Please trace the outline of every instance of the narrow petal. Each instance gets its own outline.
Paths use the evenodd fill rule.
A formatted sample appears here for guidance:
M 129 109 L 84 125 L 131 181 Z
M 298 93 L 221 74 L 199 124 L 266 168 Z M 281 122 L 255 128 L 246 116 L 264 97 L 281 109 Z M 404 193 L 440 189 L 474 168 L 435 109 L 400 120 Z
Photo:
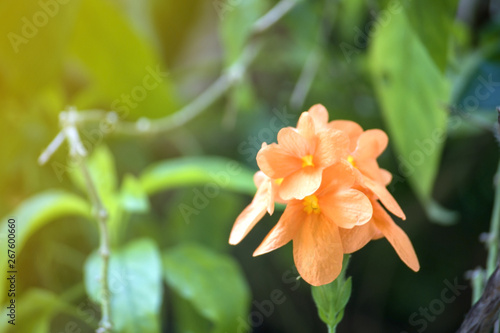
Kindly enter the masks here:
M 382 184 L 386 186 L 390 184 L 392 180 L 392 175 L 389 171 L 384 169 L 380 169 L 381 178 L 382 182 Z
M 371 221 L 360 226 L 355 226 L 354 228 L 350 229 L 339 228 L 339 230 L 342 242 L 344 253 L 352 253 L 357 251 L 362 248 L 371 240 L 378 235 L 379 232 L 376 228 Z
M 311 142 L 313 141 L 316 133 L 316 131 L 313 118 L 308 112 L 303 112 L 300 117 L 297 125 L 297 129 L 301 136 L 302 135 L 307 141 Z
M 254 184 L 255 184 L 257 188 L 259 188 L 263 182 L 269 180 L 269 177 L 265 175 L 262 171 L 258 171 L 254 174 L 253 178 Z
M 349 138 L 350 143 L 349 150 L 350 152 L 354 152 L 356 148 L 358 139 L 363 132 L 362 127 L 358 124 L 352 121 L 346 120 L 334 120 L 336 121 L 331 121 L 328 125 L 329 128 L 340 130 L 344 132 Z
M 294 260 L 299 273 L 305 281 L 312 285 L 317 286 L 326 284 L 332 282 L 340 273 L 342 268 L 343 252 L 342 243 L 338 229 L 333 223 L 324 218 L 322 214 L 310 214 L 308 219 L 304 222 L 296 236 L 293 239 L 293 246 Z
M 318 144 L 316 152 L 314 158 L 320 163 L 323 168 L 327 167 L 331 165 L 340 159 L 346 157 L 348 154 L 349 140 L 347 135 L 341 131 L 335 130 L 331 130 L 323 131 L 318 133 Z
M 318 129 L 326 126 L 328 122 L 328 119 L 329 115 L 327 109 L 321 104 L 315 104 L 307 111 L 312 117 L 314 122 L 315 128 Z
M 278 139 L 278 145 L 288 152 L 288 154 L 300 158 L 306 155 L 311 154 L 311 150 L 308 141 L 293 128 L 284 128 L 279 131 L 277 139 Z
M 401 208 L 394 198 L 390 193 L 385 186 L 368 178 L 369 177 L 364 177 L 364 185 L 370 189 L 378 198 L 387 209 L 392 213 L 400 218 L 404 220 L 407 218 Z
M 371 203 L 367 196 L 360 191 L 352 189 L 336 192 L 332 192 L 327 195 L 318 198 L 319 205 L 321 212 L 339 227 L 350 229 L 357 225 L 361 225 L 368 222 L 371 219 L 373 211 Z
M 260 150 L 257 155 L 257 163 L 260 169 L 269 177 L 274 179 L 281 178 L 285 177 L 302 167 L 302 160 L 298 157 L 293 156 L 289 155 L 286 151 L 276 144 L 271 144 Z
M 374 207 L 374 216 L 373 220 L 376 226 L 384 235 L 391 244 L 402 261 L 414 271 L 418 271 L 420 268 L 419 262 L 410 240 L 404 231 L 398 226 L 394 222 L 381 206 L 377 204 Z
M 271 194 L 271 182 L 264 182 L 258 189 L 250 205 L 247 206 L 240 214 L 237 218 L 231 232 L 229 240 L 229 244 L 234 245 L 238 244 L 263 217 L 270 204 L 269 201 L 272 201 Z
M 302 205 L 300 202 L 290 203 L 286 208 L 280 219 L 276 225 L 268 234 L 252 255 L 256 256 L 270 252 L 286 244 L 293 239 L 297 232 L 300 225 L 307 216 L 303 211 Z
M 377 129 L 372 129 L 364 132 L 359 136 L 355 153 L 356 158 L 360 160 L 369 159 L 376 159 L 386 148 L 388 144 L 388 139 L 387 135 L 384 131 Z
M 279 193 L 280 197 L 285 200 L 298 199 L 302 199 L 307 196 L 312 194 L 321 186 L 322 169 L 311 167 L 301 168 L 301 169 L 290 175 L 285 178 L 280 186 Z

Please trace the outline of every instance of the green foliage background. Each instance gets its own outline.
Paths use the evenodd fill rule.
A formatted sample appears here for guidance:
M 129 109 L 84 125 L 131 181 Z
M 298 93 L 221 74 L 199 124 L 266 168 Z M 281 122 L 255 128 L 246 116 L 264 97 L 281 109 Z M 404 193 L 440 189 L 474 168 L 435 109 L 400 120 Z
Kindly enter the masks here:
M 447 280 L 467 284 L 465 272 L 485 263 L 486 253 L 478 235 L 488 230 L 493 198 L 493 178 L 499 155 L 495 136 L 496 106 L 500 105 L 500 11 L 494 1 L 287 0 L 294 7 L 271 28 L 257 32 L 254 24 L 278 2 L 271 0 L 232 1 L 114 0 L 30 0 L 0 2 L 0 134 L 0 182 L 0 253 L 6 253 L 7 218 L 17 219 L 17 326 L 8 325 L 3 309 L 0 332 L 94 332 L 100 317 L 98 233 L 82 177 L 64 145 L 45 166 L 38 166 L 37 158 L 58 132 L 58 114 L 69 105 L 82 110 L 114 110 L 119 122 L 163 118 L 191 103 L 223 73 L 237 74 L 226 91 L 188 124 L 173 130 L 131 135 L 101 128 L 101 119 L 83 124 L 79 131 L 91 154 L 89 166 L 110 216 L 112 251 L 110 282 L 114 324 L 119 332 L 325 332 L 306 283 L 296 278 L 290 246 L 254 259 L 250 255 L 278 219 L 279 213 L 264 218 L 241 244 L 233 248 L 227 242 L 234 219 L 250 201 L 255 189 L 251 178 L 256 169 L 255 156 L 262 142 L 273 142 L 280 127 L 294 126 L 300 113 L 318 102 L 327 106 L 331 119 L 351 119 L 367 128 L 382 128 L 388 132 L 391 144 L 379 163 L 395 175 L 389 188 L 409 218 L 400 224 L 413 242 L 423 268 L 413 274 L 398 258 L 386 240 L 374 241 L 352 256 L 347 272 L 353 293 L 337 332 L 415 332 L 425 326 L 425 332 L 450 332 L 456 330 L 470 306 L 471 289 L 467 289 L 430 320 L 415 322 L 423 317 L 418 311 L 440 297 Z M 7 301 L 7 281 L 0 278 L 0 303 Z M 255 51 L 256 59 L 247 66 L 240 56 Z M 0 267 L 6 272 L 7 255 L 0 256 Z M 137 87 L 153 87 L 137 98 Z M 279 304 L 271 302 L 277 290 L 282 294 Z M 81 111 L 90 118 L 93 111 Z

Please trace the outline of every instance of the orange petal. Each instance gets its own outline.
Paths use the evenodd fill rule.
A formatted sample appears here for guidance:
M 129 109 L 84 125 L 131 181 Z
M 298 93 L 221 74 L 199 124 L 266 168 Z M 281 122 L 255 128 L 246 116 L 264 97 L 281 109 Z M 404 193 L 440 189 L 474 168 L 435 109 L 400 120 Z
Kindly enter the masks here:
M 371 203 L 367 196 L 360 191 L 354 189 L 350 189 L 337 192 L 332 192 L 317 199 L 322 213 L 335 224 L 340 227 L 349 229 L 367 222 L 371 219 L 373 211 Z
M 349 137 L 350 143 L 349 151 L 351 152 L 355 151 L 357 144 L 358 138 L 363 132 L 362 127 L 358 124 L 352 121 L 346 120 L 334 120 L 336 121 L 331 121 L 328 125 L 329 128 L 340 130 L 344 132 Z
M 390 212 L 404 220 L 407 218 L 401 208 L 394 198 L 390 193 L 385 186 L 368 178 L 369 177 L 364 177 L 365 186 L 369 188 L 379 199 L 382 203 Z
M 344 253 L 352 253 L 359 250 L 363 247 L 379 233 L 371 221 L 359 226 L 355 226 L 354 228 L 350 229 L 339 228 L 339 230 L 343 246 Z
M 314 156 L 316 160 L 320 163 L 323 168 L 327 167 L 339 160 L 339 159 L 348 155 L 349 140 L 346 134 L 341 131 L 335 130 L 329 130 L 318 133 L 318 144 L 316 152 Z
M 264 182 L 258 189 L 253 200 L 240 214 L 237 218 L 231 232 L 229 240 L 229 244 L 234 245 L 238 244 L 263 217 L 269 206 L 269 201 L 273 201 L 270 196 L 271 186 L 272 186 L 270 182 Z
M 312 285 L 317 286 L 326 284 L 332 282 L 340 273 L 342 268 L 343 252 L 342 243 L 338 229 L 335 225 L 323 217 L 322 214 L 310 214 L 293 239 L 293 246 L 294 260 L 299 273 L 305 281 Z
M 307 112 L 312 116 L 316 129 L 323 127 L 327 125 L 329 115 L 327 109 L 321 104 L 314 104 Z
M 292 156 L 279 146 L 273 143 L 261 149 L 257 155 L 257 163 L 259 167 L 268 177 L 276 179 L 285 177 L 302 167 L 302 161 L 300 157 Z
M 376 226 L 384 235 L 391 244 L 402 261 L 414 271 L 418 271 L 420 268 L 419 262 L 410 240 L 404 231 L 398 226 L 395 223 L 383 208 L 378 204 L 374 204 L 374 216 L 373 220 Z
M 341 160 L 326 169 L 324 169 L 322 177 L 322 182 L 320 187 L 318 190 L 318 195 L 325 194 L 332 191 L 336 192 L 345 189 L 349 189 L 354 184 L 356 179 L 355 172 L 351 166 L 346 160 Z
M 316 133 L 313 117 L 307 112 L 303 112 L 300 117 L 297 125 L 297 129 L 301 136 L 302 135 L 309 142 L 313 141 Z
M 376 159 L 386 148 L 388 144 L 388 139 L 387 135 L 384 131 L 377 129 L 372 129 L 364 132 L 359 136 L 356 150 L 354 154 L 355 157 L 360 160 L 371 159 Z
M 306 155 L 309 155 L 311 150 L 308 141 L 300 134 L 296 130 L 292 128 L 282 128 L 278 133 L 278 145 L 282 148 L 289 153 L 289 155 L 295 156 L 300 158 Z
M 270 252 L 286 244 L 292 240 L 301 224 L 307 215 L 303 211 L 303 207 L 301 202 L 297 202 L 295 203 L 290 203 L 286 208 L 279 221 L 268 234 L 258 248 L 254 251 L 253 256 L 256 256 Z
M 312 194 L 321 186 L 322 169 L 318 168 L 310 167 L 300 169 L 294 173 L 284 178 L 284 179 L 280 186 L 279 190 L 279 194 L 281 198 L 285 200 L 298 199 L 302 199 L 307 196 Z
M 382 182 L 382 184 L 386 186 L 390 184 L 392 180 L 392 175 L 389 171 L 384 169 L 380 169 L 381 178 Z

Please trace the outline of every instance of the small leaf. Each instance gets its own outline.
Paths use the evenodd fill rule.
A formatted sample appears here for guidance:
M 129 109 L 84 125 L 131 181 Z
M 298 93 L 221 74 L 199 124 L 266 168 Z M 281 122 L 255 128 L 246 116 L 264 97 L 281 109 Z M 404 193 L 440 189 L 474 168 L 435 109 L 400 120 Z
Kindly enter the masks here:
M 167 190 L 180 187 L 202 185 L 211 186 L 246 194 L 255 195 L 255 186 L 253 182 L 253 172 L 243 166 L 235 161 L 219 157 L 182 157 L 184 158 L 172 159 L 157 163 L 149 167 L 140 177 L 140 181 L 145 192 L 150 195 L 163 190 Z
M 11 213 L 3 218 L 0 223 L 0 230 L 6 233 L 8 229 L 8 220 L 11 218 L 15 219 L 15 237 L 16 241 L 14 250 L 18 256 L 24 245 L 29 239 L 32 234 L 33 234 L 46 224 L 64 216 L 79 216 L 91 218 L 91 208 L 87 202 L 80 197 L 68 192 L 52 190 L 40 193 L 30 198 L 25 201 Z M 7 271 L 7 260 L 3 260 L 0 266 L 3 272 Z M 4 286 L 7 280 L 0 278 L 0 290 L 5 290 Z M 7 294 L 0 293 L 0 303 L 3 298 Z
M 111 251 L 108 278 L 111 295 L 111 310 L 112 322 L 116 331 L 122 333 L 152 333 L 160 331 L 159 318 L 162 297 L 161 268 L 161 261 L 159 252 L 155 243 L 146 239 L 142 239 L 129 244 L 124 248 Z M 92 253 L 85 263 L 85 284 L 88 295 L 94 302 L 100 302 L 101 296 L 101 268 L 102 262 L 101 257 L 96 253 Z
M 374 37 L 369 56 L 372 77 L 378 99 L 392 138 L 397 150 L 400 173 L 407 177 L 417 195 L 424 204 L 429 200 L 438 169 L 441 153 L 446 135 L 447 112 L 445 108 L 449 98 L 449 85 L 445 77 L 434 63 L 428 53 L 411 27 L 404 12 L 394 15 L 386 25 L 380 25 Z
M 165 252 L 163 258 L 165 279 L 168 285 L 182 297 L 190 302 L 202 316 L 214 323 L 213 333 L 238 332 L 243 328 L 239 319 L 246 318 L 250 297 L 249 288 L 237 263 L 230 256 L 214 253 L 209 249 L 192 243 L 191 245 L 182 245 Z
M 346 279 L 345 275 L 345 271 L 348 264 L 348 254 L 345 257 L 341 274 L 332 282 L 328 284 L 316 287 L 311 285 L 312 291 L 312 295 L 318 309 L 319 318 L 328 326 L 330 332 L 335 332 L 336 327 L 343 317 L 344 310 L 350 298 L 352 283 L 350 277 Z
M 125 210 L 132 212 L 143 213 L 149 211 L 149 203 L 148 198 L 142 187 L 140 182 L 133 175 L 127 174 L 124 179 L 122 184 L 122 188 L 120 194 L 121 203 Z

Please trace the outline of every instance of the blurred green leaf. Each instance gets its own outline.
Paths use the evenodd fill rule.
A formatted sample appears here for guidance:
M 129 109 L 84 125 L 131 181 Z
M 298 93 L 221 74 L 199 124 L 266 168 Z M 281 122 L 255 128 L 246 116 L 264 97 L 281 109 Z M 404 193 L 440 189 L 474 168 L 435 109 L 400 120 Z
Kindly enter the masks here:
M 42 333 L 50 333 L 50 322 L 52 318 L 57 312 L 64 311 L 68 311 L 69 305 L 57 298 L 57 296 L 51 292 L 40 289 L 30 289 L 19 297 L 16 297 L 15 308 L 16 315 L 15 326 L 9 325 L 8 320 L 12 320 L 7 316 L 0 321 L 0 332 L 19 332 Z M 11 304 L 7 303 L 4 308 Z M 6 313 L 8 314 L 10 310 L 7 310 Z
M 185 157 L 163 161 L 152 165 L 145 170 L 140 177 L 140 181 L 145 192 L 151 195 L 157 192 L 180 187 L 202 185 L 253 195 L 255 192 L 255 186 L 253 182 L 253 172 L 235 161 L 220 157 L 210 157 Z
M 165 252 L 163 257 L 164 273 L 167 284 L 181 296 L 191 302 L 201 315 L 214 323 L 213 333 L 240 332 L 241 318 L 246 318 L 250 296 L 249 288 L 237 263 L 230 256 L 214 253 L 208 248 L 193 244 L 184 244 L 176 247 Z
M 320 286 L 311 286 L 312 294 L 315 303 L 318 309 L 319 317 L 328 327 L 330 332 L 335 332 L 336 327 L 343 317 L 345 308 L 349 300 L 351 295 L 352 281 L 350 277 L 346 279 L 345 275 L 345 271 L 348 264 L 349 255 L 346 255 L 344 261 L 341 274 L 332 282 L 328 284 Z
M 215 0 L 213 5 L 220 20 L 220 32 L 222 39 L 225 52 L 225 58 L 226 66 L 232 65 L 238 58 L 243 50 L 252 31 L 253 24 L 264 14 L 267 8 L 266 1 L 261 0 L 237 1 Z
M 412 28 L 418 35 L 422 43 L 426 48 L 429 54 L 439 69 L 444 72 L 447 66 L 448 58 L 448 51 L 450 47 L 450 39 L 452 35 L 452 31 L 457 9 L 458 0 L 444 0 L 440 1 L 428 0 L 421 0 L 419 1 L 407 1 L 408 6 L 405 10 Z
M 111 295 L 111 311 L 113 324 L 117 332 L 124 333 L 147 333 L 160 331 L 159 316 L 163 291 L 161 279 L 161 258 L 156 244 L 149 239 L 135 240 L 123 248 L 111 251 L 109 267 L 109 284 Z M 85 266 L 85 284 L 88 295 L 94 302 L 100 302 L 101 296 L 101 286 L 100 282 L 102 259 L 95 251 L 87 260 Z
M 31 98 L 33 94 L 47 87 L 47 85 L 59 83 L 62 75 L 62 66 L 67 44 L 71 37 L 77 10 L 81 1 L 71 1 L 61 4 L 57 1 L 40 1 L 31 0 L 22 2 L 10 1 L 0 1 L 0 13 L 3 13 L 0 26 L 0 33 L 3 37 L 0 41 L 0 85 L 4 93 L 7 88 L 16 95 L 24 96 L 28 94 Z M 1 84 L 5 79 L 5 85 Z
M 132 212 L 143 213 L 149 211 L 149 203 L 148 198 L 141 185 L 141 184 L 137 178 L 130 174 L 126 174 L 123 181 L 121 190 L 120 195 L 121 203 L 125 210 Z
M 375 35 L 369 56 L 371 73 L 377 96 L 398 153 L 399 170 L 401 174 L 408 178 L 413 188 L 423 203 L 427 202 L 430 196 L 438 168 L 442 148 L 445 140 L 447 116 L 446 106 L 449 98 L 449 90 L 448 83 L 428 54 L 426 50 L 412 29 L 404 13 L 393 16 L 386 26 L 382 25 Z
M 97 103 L 107 105 L 107 109 L 116 110 L 120 118 L 147 116 L 156 118 L 172 112 L 176 110 L 176 99 L 168 75 L 162 65 L 160 57 L 146 40 L 142 38 L 125 16 L 111 1 L 89 0 L 82 2 L 76 25 L 75 33 L 72 39 L 71 49 L 78 60 L 78 64 L 83 65 L 85 74 L 92 83 L 87 86 L 87 90 L 80 94 L 74 104 L 81 109 L 92 107 Z
M 91 208 L 87 202 L 80 197 L 68 192 L 51 190 L 36 195 L 26 200 L 10 214 L 4 217 L 0 223 L 1 230 L 7 233 L 9 217 L 16 219 L 15 226 L 15 236 L 16 242 L 15 246 L 16 256 L 21 251 L 24 245 L 35 232 L 46 224 L 64 216 L 81 216 L 91 218 Z M 0 279 L 0 290 L 5 290 L 4 287 L 7 282 L 5 279 Z M 4 260 L 0 266 L 5 271 L 7 271 L 7 260 Z M 0 301 L 6 296 L 3 292 L 0 297 Z

